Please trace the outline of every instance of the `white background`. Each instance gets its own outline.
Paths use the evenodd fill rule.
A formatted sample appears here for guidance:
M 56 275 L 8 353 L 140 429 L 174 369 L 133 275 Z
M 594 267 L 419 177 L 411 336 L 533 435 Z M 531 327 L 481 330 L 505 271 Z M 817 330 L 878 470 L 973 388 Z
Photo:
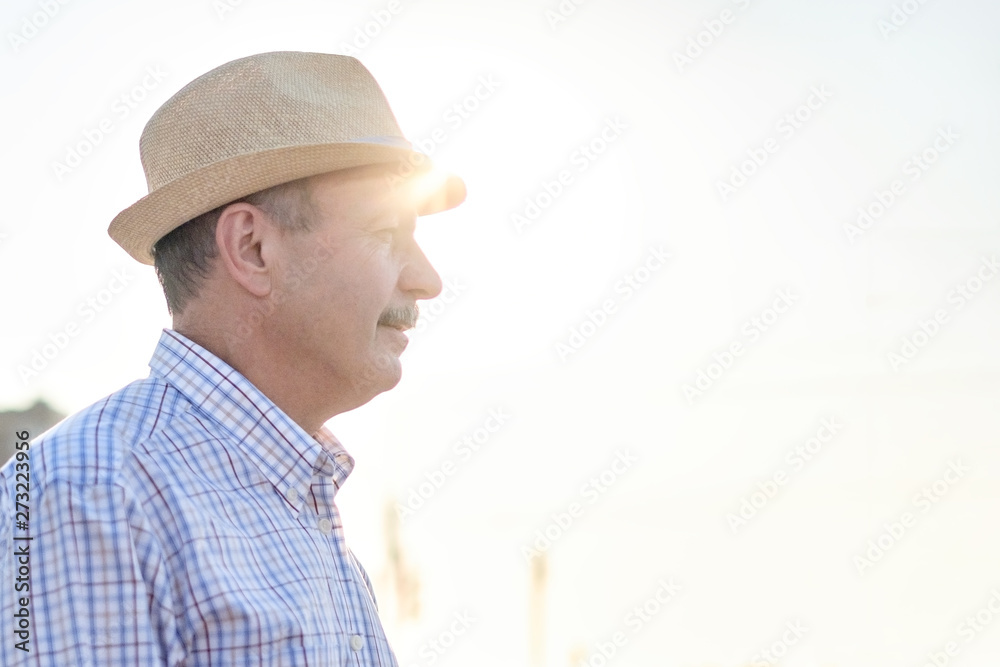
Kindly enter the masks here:
M 143 124 L 158 106 L 192 78 L 231 59 L 272 49 L 344 53 L 366 26 L 373 35 L 358 55 L 380 82 L 405 132 L 416 141 L 443 127 L 448 140 L 432 147 L 434 160 L 465 177 L 470 195 L 461 208 L 420 220 L 418 239 L 443 277 L 461 285 L 461 294 L 412 335 L 399 387 L 329 424 L 359 462 L 340 499 L 350 542 L 375 578 L 387 627 L 402 666 L 432 664 L 420 645 L 446 630 L 456 613 L 468 611 L 476 621 L 434 664 L 529 665 L 529 566 L 523 553 L 557 513 L 580 501 L 584 511 L 549 547 L 544 665 L 602 664 L 598 645 L 622 630 L 628 641 L 606 664 L 746 666 L 797 621 L 807 629 L 780 662 L 793 667 L 921 665 L 952 640 L 961 651 L 948 665 L 995 665 L 1000 658 L 1000 617 L 966 641 L 958 628 L 1000 589 L 1000 458 L 997 453 L 1000 280 L 988 280 L 960 309 L 954 290 L 1000 252 L 998 197 L 999 5 L 985 0 L 910 0 L 890 32 L 893 2 L 587 0 L 557 23 L 558 1 L 401 0 L 385 27 L 373 22 L 389 3 L 246 0 L 234 7 L 211 0 L 66 2 L 34 32 L 24 26 L 43 10 L 39 0 L 6 0 L 0 10 L 0 115 L 2 131 L 0 253 L 4 324 L 0 336 L 0 406 L 22 409 L 41 396 L 66 413 L 75 411 L 147 373 L 146 364 L 168 315 L 153 270 L 133 262 L 105 233 L 112 217 L 147 192 L 136 149 Z M 420 583 L 420 615 L 401 619 L 387 555 L 387 516 L 449 458 L 458 469 L 401 528 L 403 554 Z M 468 462 L 455 455 L 453 444 L 482 425 L 494 407 L 512 417 Z M 624 619 L 672 576 L 683 590 L 637 632 Z M 897 178 L 905 186 L 884 214 L 852 241 L 844 228 Z M 580 488 L 612 463 L 619 449 L 639 459 L 592 505 Z M 571 170 L 573 182 L 525 228 L 512 222 L 562 169 Z M 784 457 L 815 434 L 824 417 L 844 426 L 800 471 Z M 780 147 L 724 201 L 718 186 L 770 137 Z M 788 480 L 735 532 L 728 516 L 779 470 Z M 651 246 L 672 255 L 628 300 L 613 288 L 646 261 Z M 742 327 L 768 307 L 782 288 L 798 299 L 752 343 Z M 613 118 L 626 127 L 582 173 L 571 160 Z M 608 297 L 618 306 L 572 355 L 557 351 Z M 54 167 L 106 117 L 114 128 L 67 174 Z M 915 180 L 903 169 L 947 128 L 958 138 Z M 889 359 L 939 308 L 949 318 L 902 364 Z M 954 460 L 969 469 L 924 512 L 913 496 L 945 475 Z M 831 94 L 789 138 L 776 123 L 808 101 L 814 86 Z M 102 295 L 116 271 L 126 271 L 128 286 L 87 321 L 79 304 Z M 445 114 L 475 93 L 482 76 L 499 83 L 456 128 Z M 81 328 L 36 374 L 23 372 L 70 322 Z M 703 394 L 688 401 L 682 388 L 710 369 L 717 377 Z M 709 366 L 734 341 L 746 350 L 726 370 Z M 884 532 L 908 510 L 917 520 L 896 540 Z M 887 549 L 870 567 L 857 561 L 880 536 Z M 153 89 L 136 92 L 149 67 L 167 74 Z M 700 35 L 704 47 L 679 68 L 677 58 Z M 136 107 L 121 114 L 122 94 Z M 712 24 L 728 8 L 732 22 Z

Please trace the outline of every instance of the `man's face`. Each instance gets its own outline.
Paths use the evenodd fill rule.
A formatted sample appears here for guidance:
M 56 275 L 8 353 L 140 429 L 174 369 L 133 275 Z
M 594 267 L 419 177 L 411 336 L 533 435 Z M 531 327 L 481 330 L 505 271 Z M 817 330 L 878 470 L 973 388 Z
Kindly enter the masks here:
M 276 286 L 282 302 L 272 316 L 278 343 L 315 371 L 308 376 L 322 378 L 318 391 L 334 391 L 358 406 L 397 384 L 401 376 L 399 357 L 408 342 L 401 330 L 416 325 L 416 301 L 436 297 L 442 288 L 440 278 L 414 240 L 417 207 L 409 187 L 393 187 L 386 178 L 389 168 L 376 166 L 330 173 L 311 179 L 313 205 L 317 216 L 309 232 L 284 232 L 276 258 Z

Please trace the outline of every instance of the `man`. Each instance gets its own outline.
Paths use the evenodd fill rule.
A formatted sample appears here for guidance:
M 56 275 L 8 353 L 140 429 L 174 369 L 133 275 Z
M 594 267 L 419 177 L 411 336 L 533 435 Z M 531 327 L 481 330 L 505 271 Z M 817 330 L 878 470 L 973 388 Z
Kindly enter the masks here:
M 441 281 L 413 239 L 416 216 L 457 206 L 465 197 L 464 184 L 455 177 L 436 177 L 422 157 L 410 150 L 375 80 L 356 59 L 335 55 L 283 52 L 262 54 L 227 63 L 189 83 L 158 110 L 143 131 L 139 147 L 150 193 L 114 218 L 108 233 L 135 258 L 156 266 L 173 319 L 153 354 L 150 374 L 68 419 L 33 443 L 29 455 L 1 470 L 4 546 L 1 564 L 3 618 L 16 629 L 0 645 L 0 663 L 40 665 L 396 665 L 381 626 L 370 581 L 346 543 L 334 499 L 355 462 L 323 424 L 333 416 L 359 406 L 398 383 L 406 329 L 416 324 L 416 301 L 435 297 Z M 29 522 L 15 524 L 16 464 L 30 470 Z M 22 567 L 30 569 L 30 581 L 15 593 L 11 587 Z

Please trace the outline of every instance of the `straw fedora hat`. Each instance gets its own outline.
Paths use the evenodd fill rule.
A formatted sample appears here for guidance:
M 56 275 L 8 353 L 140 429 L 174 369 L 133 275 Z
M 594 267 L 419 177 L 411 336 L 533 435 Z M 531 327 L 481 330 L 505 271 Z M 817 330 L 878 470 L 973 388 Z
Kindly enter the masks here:
M 399 164 L 398 175 L 426 174 L 431 167 L 429 157 L 414 151 L 405 139 L 382 91 L 370 72 L 354 57 L 306 52 L 270 52 L 233 60 L 191 81 L 160 107 L 145 126 L 140 139 L 140 155 L 148 186 L 148 194 L 113 218 L 107 233 L 136 260 L 152 265 L 152 246 L 170 231 L 201 214 L 255 192 L 296 179 L 342 169 L 375 164 Z M 455 207 L 465 199 L 465 187 L 460 177 L 449 175 L 417 205 L 421 216 Z

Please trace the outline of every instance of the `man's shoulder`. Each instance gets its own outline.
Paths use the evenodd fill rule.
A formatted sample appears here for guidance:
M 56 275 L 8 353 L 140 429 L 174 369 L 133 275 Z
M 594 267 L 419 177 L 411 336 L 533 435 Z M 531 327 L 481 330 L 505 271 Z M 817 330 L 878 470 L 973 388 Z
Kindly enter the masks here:
M 68 417 L 35 439 L 29 446 L 32 482 L 39 485 L 58 480 L 78 485 L 97 485 L 112 482 L 131 458 L 147 451 L 159 433 L 191 406 L 175 389 L 159 377 L 151 376 L 130 384 Z

